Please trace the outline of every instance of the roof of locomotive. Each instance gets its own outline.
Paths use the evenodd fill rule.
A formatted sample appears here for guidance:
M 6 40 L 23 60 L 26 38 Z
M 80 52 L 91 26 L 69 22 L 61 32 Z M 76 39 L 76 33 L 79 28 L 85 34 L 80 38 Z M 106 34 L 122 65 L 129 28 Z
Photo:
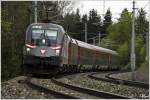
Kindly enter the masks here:
M 57 24 L 49 23 L 33 23 L 29 25 L 28 29 L 33 26 L 37 26 L 35 25 L 39 26 L 38 25 L 40 26 L 41 24 L 42 28 L 44 28 L 49 29 L 54 28 L 60 31 L 61 31 L 62 34 L 66 33 L 65 32 L 62 26 Z

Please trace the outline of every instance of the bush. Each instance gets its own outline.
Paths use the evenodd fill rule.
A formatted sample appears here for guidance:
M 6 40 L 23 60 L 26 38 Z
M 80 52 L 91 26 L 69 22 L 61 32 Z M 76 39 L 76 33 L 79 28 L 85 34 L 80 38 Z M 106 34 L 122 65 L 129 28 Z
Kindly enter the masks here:
M 128 63 L 130 58 L 129 59 L 130 56 L 129 51 L 129 47 L 127 42 L 126 42 L 118 48 L 117 51 L 120 57 L 120 64 L 125 65 Z
M 135 50 L 136 54 L 136 66 L 138 67 L 144 62 L 145 58 L 145 47 L 144 40 L 142 36 L 142 35 L 139 34 L 136 38 Z

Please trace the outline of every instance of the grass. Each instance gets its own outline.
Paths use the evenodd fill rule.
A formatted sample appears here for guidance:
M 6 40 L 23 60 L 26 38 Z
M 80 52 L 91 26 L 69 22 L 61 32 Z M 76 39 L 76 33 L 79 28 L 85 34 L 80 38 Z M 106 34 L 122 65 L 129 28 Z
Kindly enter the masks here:
M 149 82 L 149 67 L 148 62 L 145 61 L 145 62 L 141 64 L 141 66 L 137 69 L 136 74 L 136 79 L 139 81 L 145 82 Z

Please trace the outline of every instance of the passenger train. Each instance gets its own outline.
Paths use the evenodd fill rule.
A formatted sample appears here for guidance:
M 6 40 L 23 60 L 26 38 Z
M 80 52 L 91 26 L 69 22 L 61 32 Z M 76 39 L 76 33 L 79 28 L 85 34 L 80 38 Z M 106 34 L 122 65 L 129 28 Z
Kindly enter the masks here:
M 72 38 L 65 32 L 62 26 L 56 24 L 50 23 L 33 23 L 27 28 L 26 35 L 24 50 L 23 49 L 24 55 L 23 65 L 24 72 L 32 74 L 56 74 L 60 72 L 75 71 L 86 68 L 88 68 L 90 65 L 92 69 L 110 69 L 117 68 L 117 66 L 115 66 L 117 62 L 117 58 L 118 56 L 116 52 L 109 49 L 104 48 L 92 45 Z

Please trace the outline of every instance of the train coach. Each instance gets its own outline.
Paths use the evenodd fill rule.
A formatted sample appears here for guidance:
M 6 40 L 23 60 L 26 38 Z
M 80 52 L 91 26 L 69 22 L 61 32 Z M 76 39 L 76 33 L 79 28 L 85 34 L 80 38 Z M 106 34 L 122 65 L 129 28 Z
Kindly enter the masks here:
M 114 51 L 100 47 L 89 44 L 72 38 L 65 32 L 62 26 L 56 24 L 48 23 L 33 23 L 27 28 L 26 35 L 25 44 L 23 52 L 24 56 L 23 65 L 24 72 L 29 74 L 55 74 L 59 72 L 73 71 L 77 71 L 83 67 L 92 66 L 92 68 L 103 69 L 112 69 L 117 66 L 115 66 L 117 57 L 117 53 Z

